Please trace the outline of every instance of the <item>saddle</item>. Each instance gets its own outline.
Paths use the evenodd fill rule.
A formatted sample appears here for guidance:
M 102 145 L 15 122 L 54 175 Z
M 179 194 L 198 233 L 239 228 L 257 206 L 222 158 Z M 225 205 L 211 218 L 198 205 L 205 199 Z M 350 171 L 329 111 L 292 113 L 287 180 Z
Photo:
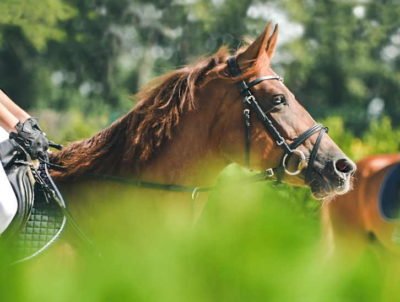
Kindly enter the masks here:
M 63 211 L 65 204 L 60 194 L 52 181 L 47 169 L 47 162 L 38 160 L 32 161 L 28 153 L 13 139 L 10 139 L 0 143 L 0 159 L 17 199 L 18 205 L 18 210 L 11 224 L 0 238 L 1 243 L 7 254 L 12 253 L 13 257 L 9 260 L 13 263 L 21 262 L 38 256 L 54 243 L 64 229 L 66 222 L 66 218 Z
M 383 219 L 389 221 L 400 221 L 400 162 L 390 169 L 386 174 L 380 189 L 379 196 L 379 205 L 380 213 Z

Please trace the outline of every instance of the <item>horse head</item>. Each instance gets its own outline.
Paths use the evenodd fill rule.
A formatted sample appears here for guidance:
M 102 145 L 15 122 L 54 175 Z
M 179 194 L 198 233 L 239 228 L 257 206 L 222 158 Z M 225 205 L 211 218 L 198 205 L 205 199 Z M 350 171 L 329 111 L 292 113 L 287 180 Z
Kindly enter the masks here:
M 317 124 L 307 111 L 298 101 L 295 96 L 286 86 L 281 78 L 275 73 L 270 64 L 276 48 L 278 33 L 278 26 L 273 29 L 269 23 L 263 33 L 249 46 L 239 51 L 226 62 L 218 67 L 219 79 L 225 82 L 224 98 L 221 103 L 215 128 L 220 134 L 218 139 L 219 149 L 222 155 L 232 161 L 242 163 L 255 170 L 263 170 L 273 168 L 278 178 L 295 185 L 307 185 L 311 187 L 314 196 L 319 199 L 348 192 L 351 186 L 351 178 L 357 167 L 341 150 L 327 134 L 327 128 Z
M 225 48 L 212 56 L 158 78 L 137 94 L 138 103 L 133 109 L 110 126 L 89 139 L 74 143 L 52 157 L 52 162 L 65 166 L 64 171 L 52 173 L 57 180 L 64 181 L 94 174 L 118 174 L 165 183 L 175 183 L 192 184 L 203 183 L 203 176 L 217 171 L 225 165 L 227 160 L 246 165 L 252 169 L 274 171 L 278 178 L 295 185 L 309 185 L 317 198 L 346 193 L 351 187 L 351 176 L 356 169 L 355 165 L 326 134 L 327 129 L 316 123 L 270 66 L 276 46 L 278 34 L 277 26 L 273 31 L 269 24 L 262 34 L 250 45 L 230 57 Z

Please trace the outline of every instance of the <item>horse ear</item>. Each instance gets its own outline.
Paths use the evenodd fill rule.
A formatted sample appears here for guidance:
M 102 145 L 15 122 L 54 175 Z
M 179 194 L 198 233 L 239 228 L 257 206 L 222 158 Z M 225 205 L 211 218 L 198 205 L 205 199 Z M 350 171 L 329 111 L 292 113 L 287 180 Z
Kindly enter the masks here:
M 260 56 L 264 53 L 268 46 L 270 40 L 271 40 L 270 36 L 271 28 L 271 23 L 268 23 L 264 30 L 262 34 L 241 53 L 239 54 L 238 58 L 238 62 L 243 71 L 245 69 L 257 61 Z
M 272 59 L 273 56 L 275 52 L 277 42 L 278 34 L 278 24 L 276 24 L 274 28 L 273 32 L 271 36 L 268 40 L 266 48 L 266 51 L 269 58 Z

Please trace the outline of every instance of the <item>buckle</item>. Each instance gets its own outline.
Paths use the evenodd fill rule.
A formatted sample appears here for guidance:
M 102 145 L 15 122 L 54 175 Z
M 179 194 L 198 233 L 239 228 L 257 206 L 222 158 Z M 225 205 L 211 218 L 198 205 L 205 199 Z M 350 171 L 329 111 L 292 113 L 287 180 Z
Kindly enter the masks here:
M 291 176 L 295 176 L 301 173 L 303 169 L 307 166 L 307 162 L 306 158 L 304 154 L 301 150 L 295 149 L 290 153 L 291 154 L 286 153 L 283 158 L 282 163 L 285 173 Z M 288 170 L 287 163 L 287 161 L 291 155 L 292 155 L 295 154 L 299 156 L 300 160 L 297 167 L 295 171 L 292 171 Z
M 269 168 L 265 170 L 264 173 L 265 178 L 270 178 L 274 176 L 274 172 L 273 168 Z
M 198 198 L 200 191 L 199 192 L 200 188 L 201 187 L 195 187 L 193 190 L 191 195 L 192 201 L 194 201 Z
M 277 146 L 282 146 L 285 142 L 283 139 L 281 140 L 277 140 L 276 142 Z
M 255 97 L 251 94 L 246 96 L 245 96 L 244 100 L 246 101 L 244 102 L 250 105 L 255 101 Z

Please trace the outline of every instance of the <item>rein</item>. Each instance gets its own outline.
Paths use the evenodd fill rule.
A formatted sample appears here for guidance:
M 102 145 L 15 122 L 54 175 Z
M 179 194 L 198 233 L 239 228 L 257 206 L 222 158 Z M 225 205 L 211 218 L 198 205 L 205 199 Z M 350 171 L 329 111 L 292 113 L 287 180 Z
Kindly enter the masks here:
M 263 181 L 270 179 L 275 175 L 273 169 L 268 169 L 263 172 L 258 173 L 254 175 L 231 182 L 221 186 L 216 185 L 210 186 L 188 186 L 176 184 L 166 184 L 127 178 L 116 176 L 104 174 L 88 174 L 87 179 L 101 180 L 114 182 L 128 185 L 130 186 L 142 188 L 175 192 L 191 193 L 192 200 L 196 200 L 200 192 L 208 192 L 214 190 L 218 187 L 230 186 L 234 185 L 243 184 L 248 184 Z

